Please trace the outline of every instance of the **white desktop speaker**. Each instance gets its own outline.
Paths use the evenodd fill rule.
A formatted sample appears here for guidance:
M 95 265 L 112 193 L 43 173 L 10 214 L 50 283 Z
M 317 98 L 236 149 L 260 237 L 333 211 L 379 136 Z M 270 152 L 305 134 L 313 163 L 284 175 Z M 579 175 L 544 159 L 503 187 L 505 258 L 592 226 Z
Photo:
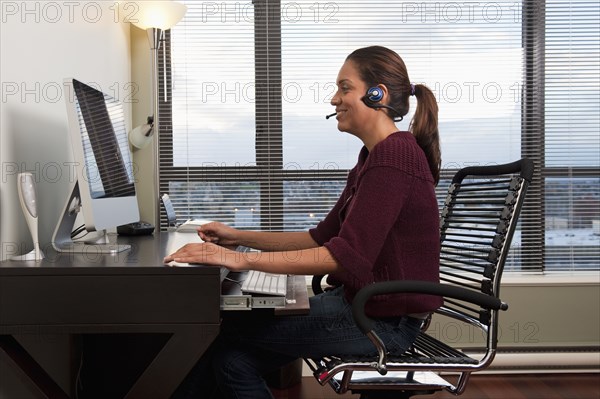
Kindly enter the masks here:
M 31 234 L 34 248 L 31 252 L 23 255 L 12 257 L 13 260 L 40 260 L 44 258 L 44 255 L 39 246 L 38 229 L 38 217 L 35 188 L 32 174 L 28 172 L 22 172 L 17 175 L 17 188 L 21 207 Z

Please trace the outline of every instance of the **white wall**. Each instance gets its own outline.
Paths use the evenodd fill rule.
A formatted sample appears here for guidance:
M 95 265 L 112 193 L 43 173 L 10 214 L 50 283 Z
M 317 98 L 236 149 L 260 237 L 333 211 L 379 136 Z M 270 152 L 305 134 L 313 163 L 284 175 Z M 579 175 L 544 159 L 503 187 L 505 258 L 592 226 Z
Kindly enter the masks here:
M 0 162 L 2 166 L 0 184 L 0 261 L 15 254 L 15 250 L 28 251 L 32 244 L 18 201 L 16 186 L 16 172 L 31 171 L 35 174 L 40 226 L 40 243 L 48 245 L 67 195 L 67 185 L 70 179 L 68 163 L 73 160 L 68 139 L 66 110 L 62 82 L 65 77 L 72 77 L 88 83 L 94 83 L 103 91 L 122 100 L 125 104 L 127 125 L 131 127 L 131 91 L 130 26 L 114 7 L 115 2 L 93 1 L 76 2 L 14 1 L 1 1 L 0 45 L 1 102 L 0 115 Z

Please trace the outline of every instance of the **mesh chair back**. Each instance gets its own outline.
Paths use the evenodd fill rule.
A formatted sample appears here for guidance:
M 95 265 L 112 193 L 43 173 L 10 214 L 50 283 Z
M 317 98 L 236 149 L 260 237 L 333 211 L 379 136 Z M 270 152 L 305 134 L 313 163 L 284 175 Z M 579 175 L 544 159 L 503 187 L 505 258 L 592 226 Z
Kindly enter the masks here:
M 455 176 L 449 188 L 440 219 L 440 237 L 441 243 L 440 266 L 440 278 L 441 282 L 477 291 L 499 298 L 500 280 L 527 187 L 532 178 L 533 166 L 531 160 L 523 159 L 514 163 L 496 166 L 470 167 L 460 170 Z M 458 301 L 446 299 L 445 304 L 446 308 L 474 318 L 487 325 L 491 323 L 489 311 L 466 306 Z

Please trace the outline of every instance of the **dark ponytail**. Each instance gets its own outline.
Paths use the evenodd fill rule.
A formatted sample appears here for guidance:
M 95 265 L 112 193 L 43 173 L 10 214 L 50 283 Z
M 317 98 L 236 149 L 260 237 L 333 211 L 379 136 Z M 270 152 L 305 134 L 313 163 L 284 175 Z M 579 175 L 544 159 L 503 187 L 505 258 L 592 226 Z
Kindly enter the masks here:
M 417 107 L 409 128 L 413 134 L 425 154 L 436 185 L 439 181 L 441 165 L 441 153 L 438 126 L 438 106 L 435 96 L 429 88 L 421 84 L 413 85 L 415 95 L 417 99 Z
M 400 56 L 395 52 L 383 46 L 372 46 L 355 50 L 346 59 L 355 63 L 361 78 L 370 88 L 382 84 L 388 88 L 389 96 L 388 105 L 397 111 L 397 115 L 393 112 L 388 112 L 389 117 L 405 116 L 409 110 L 409 97 L 414 94 L 417 99 L 417 108 L 409 128 L 419 145 L 425 153 L 435 184 L 439 181 L 441 162 L 441 154 L 438 127 L 438 107 L 435 97 L 429 88 L 422 84 L 411 85 L 406 67 Z

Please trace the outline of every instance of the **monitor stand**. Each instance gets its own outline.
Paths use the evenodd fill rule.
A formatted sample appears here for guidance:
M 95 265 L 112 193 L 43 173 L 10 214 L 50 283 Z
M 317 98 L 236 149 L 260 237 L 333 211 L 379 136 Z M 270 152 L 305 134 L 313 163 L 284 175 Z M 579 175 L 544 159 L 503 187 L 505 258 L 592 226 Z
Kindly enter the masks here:
M 128 250 L 132 247 L 131 246 L 122 244 L 110 244 L 105 230 L 104 235 L 94 240 L 86 241 L 73 241 L 71 234 L 73 230 L 77 216 L 80 211 L 81 205 L 79 186 L 77 181 L 72 185 L 71 193 L 66 202 L 63 213 L 60 217 L 53 235 L 52 244 L 55 250 L 59 252 L 97 254 L 113 254 Z

